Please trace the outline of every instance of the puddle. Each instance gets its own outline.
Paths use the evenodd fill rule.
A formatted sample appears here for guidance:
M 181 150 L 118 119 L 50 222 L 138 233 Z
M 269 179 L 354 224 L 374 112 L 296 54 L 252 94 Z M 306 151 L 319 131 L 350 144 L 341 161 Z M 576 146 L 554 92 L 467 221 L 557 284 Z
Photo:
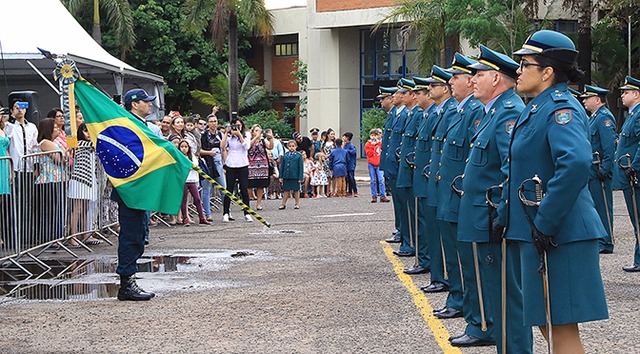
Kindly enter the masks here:
M 100 258 L 98 259 L 56 259 L 42 260 L 51 270 L 44 269 L 34 261 L 20 264 L 34 275 L 29 277 L 13 264 L 5 264 L 0 267 L 0 297 L 30 300 L 91 300 L 116 297 L 119 286 L 118 277 L 115 273 L 117 265 L 115 258 Z M 235 251 L 204 252 L 203 253 L 144 256 L 138 260 L 138 284 L 149 291 L 167 291 L 189 289 L 197 290 L 201 289 L 240 286 L 238 282 L 205 279 L 195 273 L 215 271 L 227 268 L 234 259 L 256 256 L 257 252 L 233 250 Z

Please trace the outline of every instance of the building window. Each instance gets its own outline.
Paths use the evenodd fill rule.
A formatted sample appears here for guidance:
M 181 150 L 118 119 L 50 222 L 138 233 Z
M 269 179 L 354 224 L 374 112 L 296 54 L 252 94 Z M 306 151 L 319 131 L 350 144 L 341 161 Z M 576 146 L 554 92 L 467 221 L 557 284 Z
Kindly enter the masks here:
M 562 33 L 568 34 L 573 33 L 577 33 L 578 25 L 578 21 L 576 20 L 559 20 L 555 21 L 555 30 Z
M 275 56 L 277 57 L 298 56 L 298 44 L 296 43 L 280 43 L 274 45 L 275 51 Z

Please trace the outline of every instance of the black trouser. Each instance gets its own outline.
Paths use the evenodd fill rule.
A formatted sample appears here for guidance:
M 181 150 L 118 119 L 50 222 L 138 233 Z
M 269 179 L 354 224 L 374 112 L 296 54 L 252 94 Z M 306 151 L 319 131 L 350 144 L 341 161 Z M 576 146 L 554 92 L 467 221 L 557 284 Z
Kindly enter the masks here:
M 224 166 L 225 171 L 227 190 L 232 192 L 236 186 L 236 181 L 238 181 L 243 203 L 249 206 L 248 183 L 248 166 L 238 168 L 234 168 L 226 166 Z M 229 212 L 231 200 L 230 198 L 225 198 L 224 203 L 223 214 L 228 214 Z M 244 214 L 247 214 L 246 210 Z

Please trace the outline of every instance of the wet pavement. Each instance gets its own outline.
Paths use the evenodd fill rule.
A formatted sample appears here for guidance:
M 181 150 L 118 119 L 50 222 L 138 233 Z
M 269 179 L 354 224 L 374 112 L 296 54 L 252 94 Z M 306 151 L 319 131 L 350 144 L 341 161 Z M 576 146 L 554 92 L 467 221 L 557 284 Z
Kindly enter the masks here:
M 115 299 L 118 280 L 114 272 L 116 247 L 98 245 L 93 253 L 78 252 L 80 258 L 75 262 L 63 257 L 48 261 L 51 271 L 38 273 L 35 265 L 31 268 L 40 278 L 20 281 L 15 274 L 0 274 L 0 291 L 13 294 L 0 297 L 0 349 L 2 353 L 127 353 L 131 352 L 166 353 L 344 353 L 443 352 L 408 290 L 395 273 L 380 241 L 389 236 L 392 229 L 392 204 L 371 204 L 368 185 L 359 184 L 360 198 L 302 199 L 300 209 L 276 210 L 281 201 L 267 200 L 261 213 L 274 227 L 265 230 L 259 222 L 248 223 L 240 220 L 238 207 L 233 212 L 238 221 L 223 224 L 218 210 L 213 227 L 157 227 L 152 229 L 150 243 L 139 265 L 138 282 L 143 288 L 156 293 L 157 297 L 147 302 L 120 302 Z M 611 319 L 581 325 L 583 343 L 589 353 L 640 353 L 640 343 L 634 336 L 640 330 L 639 311 L 640 274 L 623 273 L 620 268 L 632 260 L 633 235 L 622 195 L 615 193 L 616 253 L 600 257 Z M 440 322 L 449 334 L 458 334 L 465 328 L 462 318 Z M 444 293 L 427 296 L 430 306 L 441 307 L 445 299 Z M 462 353 L 495 353 L 495 347 L 462 349 Z M 428 275 L 411 276 L 411 282 L 420 287 L 428 281 Z M 546 352 L 541 335 L 535 330 L 536 352 Z M 406 265 L 414 264 L 412 257 L 399 260 Z

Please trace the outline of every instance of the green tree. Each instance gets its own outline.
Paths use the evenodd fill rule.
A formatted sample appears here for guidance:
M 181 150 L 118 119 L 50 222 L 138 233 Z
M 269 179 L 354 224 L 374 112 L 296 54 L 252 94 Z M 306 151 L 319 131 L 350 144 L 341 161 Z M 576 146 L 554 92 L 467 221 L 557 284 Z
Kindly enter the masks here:
M 256 31 L 258 35 L 268 39 L 273 32 L 273 15 L 265 7 L 263 0 L 217 0 L 213 1 L 197 0 L 187 0 L 184 6 L 186 17 L 183 23 L 187 29 L 195 33 L 203 33 L 209 24 L 213 41 L 220 53 L 224 45 L 224 41 L 228 30 L 229 74 L 229 105 L 230 111 L 238 111 L 239 105 L 238 86 L 239 82 L 238 65 L 238 20 L 239 16 L 251 29 Z
M 290 137 L 293 132 L 293 127 L 284 120 L 279 118 L 279 113 L 275 110 L 272 109 L 264 111 L 259 111 L 255 113 L 249 115 L 245 115 L 243 119 L 247 127 L 250 127 L 254 124 L 259 124 L 263 129 L 270 128 L 276 133 L 280 134 L 281 137 Z
M 387 113 L 382 109 L 378 107 L 373 107 L 375 108 L 364 110 L 362 113 L 362 123 L 361 134 L 360 139 L 363 144 L 369 139 L 369 134 L 370 130 L 376 128 L 383 129 L 384 125 L 384 121 L 387 115 Z
M 68 8 L 69 12 L 77 18 L 82 18 L 84 13 L 90 9 L 93 13 L 92 36 L 97 43 L 102 45 L 101 21 L 100 16 L 100 9 L 104 10 L 106 14 L 107 23 L 111 26 L 113 34 L 117 41 L 120 52 L 119 57 L 124 60 L 128 52 L 133 49 L 136 42 L 136 38 L 134 30 L 133 17 L 129 1 L 125 0 L 63 0 L 64 5 Z
M 301 96 L 296 104 L 300 118 L 306 118 L 307 114 L 307 101 L 308 103 L 307 89 L 308 71 L 307 66 L 302 60 L 296 60 L 292 63 L 295 69 L 295 70 L 291 72 L 291 75 L 295 76 L 295 79 L 291 83 L 299 85 L 299 91 L 302 93 Z

